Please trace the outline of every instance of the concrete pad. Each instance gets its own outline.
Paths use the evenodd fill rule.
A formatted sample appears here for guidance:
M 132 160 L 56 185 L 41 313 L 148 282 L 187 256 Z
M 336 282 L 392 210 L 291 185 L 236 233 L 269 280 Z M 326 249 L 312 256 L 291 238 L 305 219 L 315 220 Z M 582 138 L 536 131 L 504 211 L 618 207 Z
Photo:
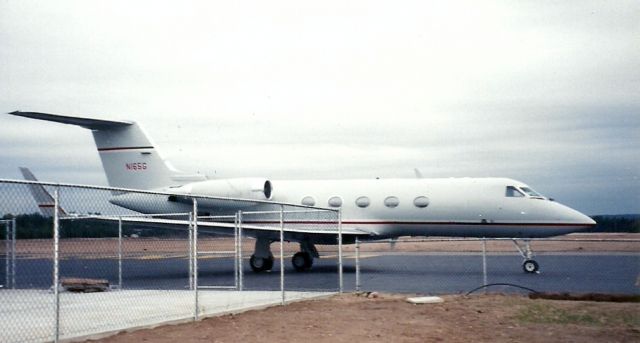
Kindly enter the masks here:
M 195 315 L 195 292 L 186 290 L 124 290 L 99 293 L 75 293 L 65 292 L 60 294 L 60 327 L 59 336 L 61 340 L 78 340 L 105 336 L 119 331 L 158 326 L 162 324 L 192 321 Z M 55 300 L 52 292 L 47 290 L 0 290 L 0 342 L 36 342 L 53 341 L 55 332 Z M 198 290 L 199 318 L 237 312 L 277 305 L 281 303 L 281 293 L 269 291 L 241 291 Z M 329 296 L 333 292 L 286 292 L 286 301 L 291 302 L 320 297 Z

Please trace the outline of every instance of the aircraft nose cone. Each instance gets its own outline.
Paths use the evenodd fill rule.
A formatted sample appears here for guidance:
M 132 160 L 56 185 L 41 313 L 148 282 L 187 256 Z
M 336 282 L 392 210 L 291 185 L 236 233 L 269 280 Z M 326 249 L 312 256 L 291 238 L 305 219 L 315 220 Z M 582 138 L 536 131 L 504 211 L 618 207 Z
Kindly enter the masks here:
M 597 225 L 597 222 L 591 218 L 586 216 L 585 216 L 587 220 L 587 224 L 592 225 Z
M 585 215 L 583 215 L 583 219 L 582 219 L 584 224 L 586 225 L 593 226 L 597 225 L 597 222 L 591 218 Z
M 584 228 L 589 228 L 593 227 L 598 223 L 588 216 L 580 212 L 574 210 L 574 222 L 578 224 L 584 225 Z
M 553 206 L 556 217 L 556 219 L 566 223 L 572 226 L 578 230 L 582 230 L 587 229 L 594 227 L 597 223 L 593 219 L 586 215 L 580 212 L 565 205 L 555 202 L 550 202 Z

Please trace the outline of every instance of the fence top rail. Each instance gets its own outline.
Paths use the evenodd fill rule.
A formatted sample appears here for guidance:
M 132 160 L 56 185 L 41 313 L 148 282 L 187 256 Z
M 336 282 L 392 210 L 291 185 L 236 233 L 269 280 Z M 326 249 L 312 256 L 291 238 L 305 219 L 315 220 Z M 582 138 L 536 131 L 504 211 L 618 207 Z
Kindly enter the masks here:
M 237 216 L 233 215 L 222 215 L 218 216 L 214 215 L 209 215 L 211 216 L 197 216 L 197 218 L 198 220 L 203 219 L 233 219 Z
M 276 214 L 285 213 L 283 214 L 301 213 L 326 212 L 326 210 L 324 209 L 318 209 L 313 208 L 309 209 L 294 210 L 290 210 L 278 211 L 280 210 L 272 211 L 242 211 L 242 214 L 245 215 L 268 214 Z M 334 212 L 338 212 L 336 211 L 334 210 Z
M 145 214 L 136 214 L 114 215 L 118 218 L 132 218 L 143 217 L 141 218 L 150 217 L 167 217 L 186 216 L 190 215 L 190 212 L 186 212 L 182 213 L 167 213 Z M 72 215 L 60 216 L 59 219 L 62 220 L 87 219 L 94 219 L 102 217 L 102 215 L 90 215 L 83 214 L 79 215 Z M 106 215 L 103 217 L 107 217 L 111 218 L 115 216 L 113 215 Z
M 627 239 L 614 238 L 610 239 L 599 239 L 579 238 L 575 239 L 559 238 L 547 237 L 549 238 L 529 238 L 525 239 L 521 238 L 435 238 L 431 239 L 427 238 L 423 239 L 401 239 L 363 240 L 358 243 L 366 244 L 387 243 L 414 243 L 445 242 L 477 242 L 485 240 L 486 241 L 511 241 L 515 240 L 524 241 L 537 241 L 570 242 L 636 242 L 640 243 L 640 239 L 635 239 L 631 238 Z
M 270 205 L 281 205 L 306 209 L 313 209 L 323 211 L 339 212 L 339 209 L 324 207 L 309 206 L 298 204 L 282 202 L 266 200 L 259 200 L 240 198 L 223 197 L 217 196 L 194 194 L 186 194 L 178 193 L 136 189 L 89 185 L 66 183 L 47 182 L 9 179 L 0 178 L 0 183 L 11 184 L 37 185 L 57 187 L 62 187 L 88 189 L 108 191 L 130 193 L 134 193 L 154 195 L 170 195 L 181 196 L 191 198 L 217 200 L 229 201 L 234 202 L 254 203 Z

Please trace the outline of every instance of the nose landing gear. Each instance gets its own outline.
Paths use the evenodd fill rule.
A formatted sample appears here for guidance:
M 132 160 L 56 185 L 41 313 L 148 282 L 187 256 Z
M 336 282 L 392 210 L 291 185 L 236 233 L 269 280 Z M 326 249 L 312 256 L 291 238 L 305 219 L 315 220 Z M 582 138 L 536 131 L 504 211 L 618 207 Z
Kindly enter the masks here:
M 514 239 L 513 242 L 521 256 L 523 257 L 524 261 L 522 265 L 523 271 L 527 273 L 539 273 L 539 265 L 533 258 L 533 253 L 530 247 L 530 244 L 528 240 L 524 240 L 524 250 L 520 245 L 517 240 Z
M 538 263 L 534 260 L 531 260 L 529 259 L 524 261 L 522 266 L 524 271 L 527 273 L 535 273 L 539 271 L 539 267 Z

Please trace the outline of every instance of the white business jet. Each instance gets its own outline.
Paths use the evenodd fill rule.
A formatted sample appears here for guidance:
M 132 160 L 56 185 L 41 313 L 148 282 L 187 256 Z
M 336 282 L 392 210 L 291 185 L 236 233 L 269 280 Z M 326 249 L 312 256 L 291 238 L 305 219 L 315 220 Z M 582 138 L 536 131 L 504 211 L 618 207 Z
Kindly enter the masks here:
M 543 196 L 524 183 L 506 178 L 447 178 L 320 180 L 272 180 L 264 178 L 207 179 L 204 175 L 182 173 L 172 167 L 160 154 L 157 148 L 136 122 L 94 119 L 33 112 L 14 111 L 13 115 L 80 126 L 91 130 L 109 183 L 113 187 L 161 191 L 176 194 L 167 196 L 161 203 L 150 203 L 130 194 L 116 195 L 109 201 L 119 206 L 142 213 L 158 213 L 159 208 L 168 213 L 189 212 L 191 204 L 184 195 L 200 195 L 241 198 L 257 201 L 252 210 L 271 209 L 270 201 L 341 209 L 343 244 L 353 243 L 357 237 L 362 240 L 377 240 L 409 236 L 427 236 L 507 238 L 523 239 L 526 247 L 516 245 L 524 259 L 523 270 L 529 273 L 538 272 L 539 266 L 533 258 L 527 239 L 560 235 L 592 228 L 596 223 L 590 217 Z M 301 250 L 293 256 L 292 263 L 296 270 L 310 270 L 314 258 L 320 258 L 315 244 L 337 244 L 337 231 L 319 230 L 313 227 L 327 222 L 317 221 L 302 221 L 297 225 L 285 227 L 284 240 L 298 242 Z M 271 270 L 274 260 L 270 247 L 271 243 L 279 240 L 279 228 L 249 227 L 244 231 L 256 238 L 255 249 L 249 262 L 255 272 Z M 242 209 L 240 203 L 230 200 L 199 204 L 199 209 L 208 208 L 204 213 L 227 214 Z

